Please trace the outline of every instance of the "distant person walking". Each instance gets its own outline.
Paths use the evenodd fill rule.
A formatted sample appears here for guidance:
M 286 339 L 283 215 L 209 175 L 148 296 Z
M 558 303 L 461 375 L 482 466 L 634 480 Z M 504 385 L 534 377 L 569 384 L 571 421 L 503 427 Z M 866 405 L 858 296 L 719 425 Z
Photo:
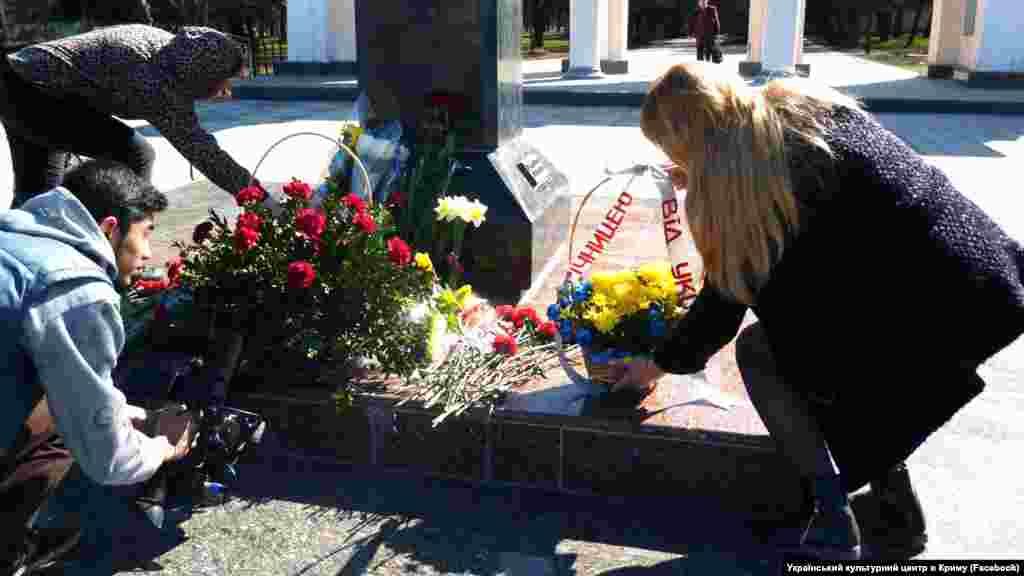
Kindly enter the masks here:
M 708 4 L 708 0 L 698 0 L 698 9 L 690 16 L 689 25 L 690 34 L 696 38 L 697 56 L 699 61 L 712 61 L 716 48 L 716 39 L 721 29 L 717 8 Z

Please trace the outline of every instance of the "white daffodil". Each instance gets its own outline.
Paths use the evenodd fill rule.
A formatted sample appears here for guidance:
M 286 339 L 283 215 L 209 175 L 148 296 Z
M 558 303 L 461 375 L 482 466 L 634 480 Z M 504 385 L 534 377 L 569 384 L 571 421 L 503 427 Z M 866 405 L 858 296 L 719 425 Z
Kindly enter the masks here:
M 438 199 L 437 204 L 434 210 L 436 211 L 438 221 L 449 221 L 454 218 L 453 213 L 454 206 L 450 197 L 443 197 Z
M 488 208 L 478 200 L 474 200 L 469 205 L 467 211 L 467 221 L 472 223 L 475 227 L 479 228 L 482 223 L 485 219 L 485 215 Z
M 452 198 L 452 208 L 454 215 L 452 219 L 458 218 L 465 222 L 469 222 L 469 213 L 470 201 L 464 196 L 457 196 Z

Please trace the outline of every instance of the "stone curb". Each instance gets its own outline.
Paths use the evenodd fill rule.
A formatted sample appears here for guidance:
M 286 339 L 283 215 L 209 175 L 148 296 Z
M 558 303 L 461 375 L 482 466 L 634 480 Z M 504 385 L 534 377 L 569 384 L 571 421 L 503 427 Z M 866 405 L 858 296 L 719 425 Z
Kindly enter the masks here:
M 1024 101 L 968 101 L 941 99 L 915 99 L 862 97 L 862 101 L 870 112 L 877 113 L 975 114 L 1010 115 L 1024 115 Z M 644 94 L 633 92 L 539 88 L 527 88 L 523 90 L 524 105 L 576 106 L 591 107 L 640 107 Z M 353 101 L 359 96 L 359 88 L 355 86 L 342 86 L 266 85 L 238 85 L 233 90 L 236 99 L 242 100 L 307 101 Z
M 353 407 L 338 415 L 326 391 L 294 391 L 290 394 L 237 393 L 233 401 L 237 406 L 264 414 L 281 446 L 288 450 L 356 465 L 396 470 L 429 477 L 448 478 L 483 484 L 507 485 L 573 494 L 621 497 L 688 494 L 710 499 L 721 507 L 766 521 L 780 520 L 800 509 L 801 497 L 793 472 L 768 438 L 587 419 L 517 413 L 489 413 L 478 409 L 432 429 L 430 420 L 440 412 L 409 403 L 399 407 L 395 398 L 368 395 L 356 397 Z

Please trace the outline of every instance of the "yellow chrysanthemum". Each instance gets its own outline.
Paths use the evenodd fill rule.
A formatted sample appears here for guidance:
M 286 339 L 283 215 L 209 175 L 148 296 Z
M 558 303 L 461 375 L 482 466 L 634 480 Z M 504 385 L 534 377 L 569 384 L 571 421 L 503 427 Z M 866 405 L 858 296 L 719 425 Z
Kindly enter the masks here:
M 472 293 L 472 288 L 469 284 L 465 284 L 456 291 L 454 296 L 459 307 L 461 308 L 465 305 L 466 300 Z

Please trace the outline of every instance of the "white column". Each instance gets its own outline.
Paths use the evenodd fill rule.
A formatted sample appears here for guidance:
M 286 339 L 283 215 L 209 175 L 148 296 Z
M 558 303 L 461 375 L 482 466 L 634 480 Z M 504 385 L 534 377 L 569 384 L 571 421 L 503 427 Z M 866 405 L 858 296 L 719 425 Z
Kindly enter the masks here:
M 308 44 L 310 39 L 306 33 L 308 26 L 306 5 L 312 0 L 289 0 L 286 8 L 287 12 L 287 36 L 288 62 L 308 61 L 305 57 L 309 51 Z
M 357 49 L 355 19 L 355 0 L 330 0 L 327 36 L 327 54 L 330 62 L 356 62 L 356 53 Z
M 607 73 L 626 73 L 628 69 L 627 53 L 628 35 L 629 0 L 608 0 L 608 22 L 607 51 L 602 56 L 602 70 Z
M 327 42 L 327 36 L 328 0 L 290 0 L 288 7 L 288 60 L 292 62 L 319 63 L 328 61 Z
M 1019 0 L 978 0 L 978 9 L 975 26 L 976 42 L 973 70 L 981 72 L 1007 73 L 1017 75 L 1024 75 L 1024 46 L 1021 41 L 1020 30 L 1024 28 L 1024 3 Z
M 802 64 L 802 52 L 805 11 L 805 0 L 751 0 L 748 42 L 748 61 L 740 64 L 741 73 L 748 72 L 756 73 L 758 69 L 796 71 L 797 66 Z
M 964 0 L 934 0 L 932 5 L 931 28 L 929 39 L 928 68 L 928 75 L 932 77 L 951 77 L 954 69 L 960 59 L 962 16 L 961 4 Z
M 564 77 L 571 78 L 601 77 L 600 60 L 603 50 L 607 46 L 608 14 L 608 0 L 570 0 L 570 43 L 569 68 Z

